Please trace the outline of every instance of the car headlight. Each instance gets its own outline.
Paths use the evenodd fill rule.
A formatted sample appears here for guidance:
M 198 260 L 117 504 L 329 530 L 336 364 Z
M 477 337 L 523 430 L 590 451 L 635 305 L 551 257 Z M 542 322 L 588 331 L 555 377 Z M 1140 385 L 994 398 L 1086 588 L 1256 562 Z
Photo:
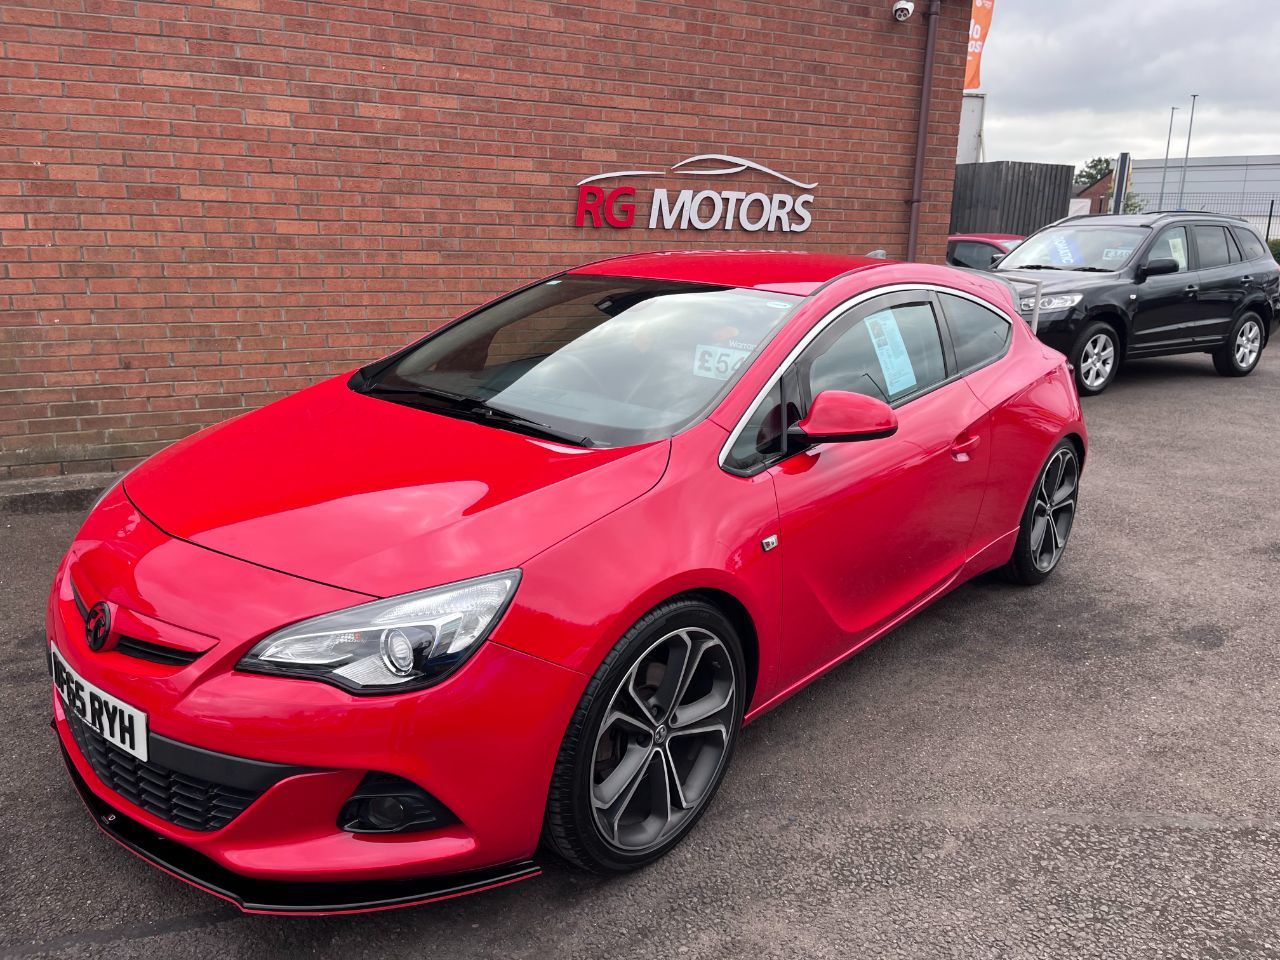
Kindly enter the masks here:
M 1040 312 L 1058 311 L 1068 309 L 1080 303 L 1083 298 L 1083 294 L 1065 294 L 1041 297 L 1039 305 Z M 1020 300 L 1020 312 L 1031 313 L 1035 307 L 1035 297 L 1027 297 Z
M 443 678 L 461 664 L 486 638 L 507 607 L 520 580 L 520 570 L 512 570 L 368 603 L 298 622 L 273 633 L 257 644 L 237 665 L 242 670 L 320 680 L 357 693 L 394 693 L 426 686 Z

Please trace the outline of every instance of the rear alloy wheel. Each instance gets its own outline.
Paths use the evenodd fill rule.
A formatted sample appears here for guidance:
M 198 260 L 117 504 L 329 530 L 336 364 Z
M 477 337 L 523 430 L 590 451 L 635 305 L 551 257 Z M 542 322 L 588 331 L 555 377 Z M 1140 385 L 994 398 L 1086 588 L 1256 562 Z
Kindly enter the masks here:
M 544 829 L 544 843 L 572 862 L 598 872 L 624 872 L 654 861 L 678 843 L 705 810 L 724 776 L 743 716 L 742 656 L 734 628 L 718 610 L 697 600 L 681 600 L 662 605 L 632 628 L 593 677 L 566 735 L 553 777 Z
M 1118 336 L 1114 328 L 1104 322 L 1095 322 L 1086 327 L 1077 339 L 1071 355 L 1071 361 L 1074 367 L 1078 390 L 1083 395 L 1094 395 L 1100 393 L 1108 387 L 1118 371 L 1120 356 Z
M 1073 525 L 1077 507 L 1080 469 L 1078 457 L 1072 442 L 1063 439 L 1054 449 L 1043 468 L 1025 509 L 1013 555 L 1005 571 L 1009 579 L 1017 583 L 1032 585 L 1043 582 L 1057 566 L 1065 550 Z
M 1226 341 L 1212 356 L 1216 370 L 1222 375 L 1239 377 L 1249 375 L 1258 364 L 1264 344 L 1264 338 L 1261 318 L 1255 313 L 1246 313 L 1238 319 Z

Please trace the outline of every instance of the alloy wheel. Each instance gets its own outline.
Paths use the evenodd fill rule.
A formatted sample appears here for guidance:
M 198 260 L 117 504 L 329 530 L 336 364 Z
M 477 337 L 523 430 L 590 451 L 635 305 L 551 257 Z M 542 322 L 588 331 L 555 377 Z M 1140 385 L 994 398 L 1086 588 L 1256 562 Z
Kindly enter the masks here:
M 1249 369 L 1256 361 L 1261 349 L 1261 328 L 1255 320 L 1248 320 L 1240 327 L 1234 346 L 1234 354 L 1237 365 L 1243 370 Z
M 1063 448 L 1057 451 L 1045 466 L 1036 491 L 1030 538 L 1032 560 L 1039 571 L 1046 573 L 1054 568 L 1062 555 L 1069 537 L 1075 514 L 1079 476 L 1078 460 L 1072 450 Z
M 1105 333 L 1099 333 L 1088 339 L 1081 356 L 1081 377 L 1090 389 L 1097 389 L 1106 383 L 1111 374 L 1115 364 L 1116 352 L 1115 344 L 1111 337 Z
M 603 841 L 628 853 L 642 853 L 660 846 L 709 799 L 728 753 L 737 709 L 737 681 L 733 659 L 721 638 L 706 629 L 690 627 L 672 631 L 653 643 L 627 672 L 613 694 L 597 734 L 592 761 L 591 798 L 595 823 Z

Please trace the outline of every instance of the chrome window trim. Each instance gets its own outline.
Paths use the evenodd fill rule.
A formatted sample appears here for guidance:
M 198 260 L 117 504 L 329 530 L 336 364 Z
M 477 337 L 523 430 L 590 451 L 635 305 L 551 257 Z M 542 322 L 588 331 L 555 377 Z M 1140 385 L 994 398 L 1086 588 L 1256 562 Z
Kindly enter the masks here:
M 743 429 L 759 405 L 810 344 L 838 319 L 864 302 L 886 295 L 898 293 L 919 291 L 960 296 L 990 310 L 1014 326 L 1014 321 L 1004 309 L 968 292 L 934 283 L 923 284 L 896 284 L 865 291 L 841 303 L 820 318 L 788 354 L 746 408 L 722 445 L 717 461 L 720 468 L 731 475 L 740 477 L 753 476 L 726 466 L 727 457 Z M 936 386 L 942 386 L 1007 357 L 1012 348 L 1012 335 L 1004 353 L 987 364 L 949 377 Z M 948 324 L 944 314 L 936 318 L 942 324 Z

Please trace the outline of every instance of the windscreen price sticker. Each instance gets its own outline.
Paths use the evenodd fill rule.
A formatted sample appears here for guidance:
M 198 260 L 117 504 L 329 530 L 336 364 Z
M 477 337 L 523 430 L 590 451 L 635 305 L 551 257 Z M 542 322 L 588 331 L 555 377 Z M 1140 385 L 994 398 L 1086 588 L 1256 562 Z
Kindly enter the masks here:
M 720 346 L 698 344 L 695 348 L 693 373 L 698 376 L 721 381 L 727 381 L 750 355 L 750 351 Z

